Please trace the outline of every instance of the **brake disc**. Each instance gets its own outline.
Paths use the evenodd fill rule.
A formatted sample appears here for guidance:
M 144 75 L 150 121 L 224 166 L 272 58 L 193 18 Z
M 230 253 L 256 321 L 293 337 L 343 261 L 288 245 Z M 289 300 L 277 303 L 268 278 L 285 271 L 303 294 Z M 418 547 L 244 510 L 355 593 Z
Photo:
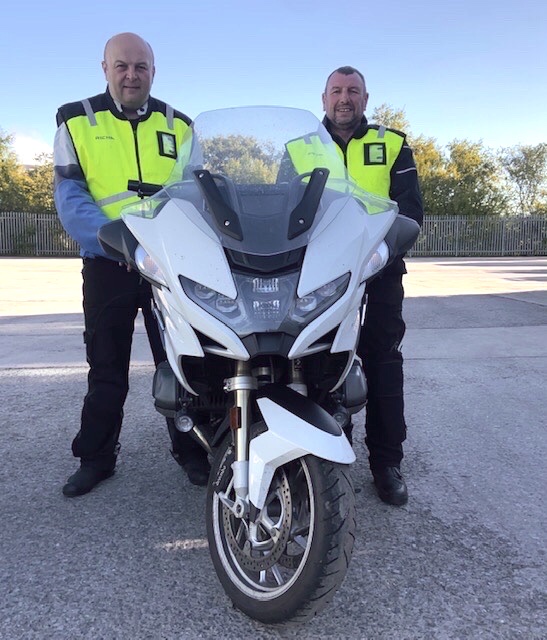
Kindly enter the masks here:
M 222 509 L 222 516 L 225 534 L 230 549 L 241 567 L 247 571 L 258 572 L 265 571 L 276 565 L 284 552 L 290 535 L 292 518 L 292 501 L 290 487 L 286 474 L 283 469 L 278 469 L 274 477 L 275 487 L 270 489 L 264 508 L 268 515 L 268 509 L 273 509 L 275 505 L 280 505 L 279 514 L 273 514 L 272 520 L 277 520 L 279 535 L 275 541 L 270 535 L 270 544 L 265 548 L 258 549 L 254 547 L 249 535 L 249 524 L 242 519 L 236 518 L 230 509 L 223 504 Z M 258 528 L 263 535 L 262 542 L 267 542 L 269 534 L 267 529 L 260 525 L 261 515 L 258 519 Z

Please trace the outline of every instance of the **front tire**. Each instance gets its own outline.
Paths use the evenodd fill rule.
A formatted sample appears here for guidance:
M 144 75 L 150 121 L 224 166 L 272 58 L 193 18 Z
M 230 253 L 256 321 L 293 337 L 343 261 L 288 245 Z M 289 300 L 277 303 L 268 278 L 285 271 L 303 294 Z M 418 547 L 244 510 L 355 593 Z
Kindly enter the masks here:
M 286 464 L 276 470 L 264 507 L 254 523 L 249 521 L 249 517 L 239 518 L 220 500 L 219 493 L 224 492 L 229 499 L 234 499 L 232 464 L 234 456 L 231 434 L 228 434 L 218 451 L 211 472 L 206 509 L 207 534 L 212 561 L 220 581 L 234 605 L 250 617 L 265 623 L 308 620 L 330 602 L 345 576 L 352 553 L 355 528 L 355 496 L 347 465 L 338 464 L 309 455 Z

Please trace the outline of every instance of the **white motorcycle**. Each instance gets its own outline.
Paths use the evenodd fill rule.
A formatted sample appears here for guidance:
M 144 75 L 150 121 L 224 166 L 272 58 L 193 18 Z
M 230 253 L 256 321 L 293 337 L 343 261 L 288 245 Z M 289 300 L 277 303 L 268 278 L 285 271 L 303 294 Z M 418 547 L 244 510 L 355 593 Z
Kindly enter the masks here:
M 307 619 L 327 605 L 344 579 L 352 553 L 355 528 L 354 492 L 348 466 L 356 459 L 342 428 L 366 403 L 366 381 L 355 351 L 361 326 L 365 286 L 393 257 L 410 249 L 419 232 L 418 224 L 398 214 L 396 203 L 361 191 L 348 177 L 338 150 L 320 121 L 308 111 L 276 107 L 245 107 L 201 113 L 196 119 L 183 142 L 171 180 L 163 187 L 138 183 L 130 184 L 144 199 L 124 209 L 121 219 L 103 226 L 98 238 L 112 257 L 126 262 L 153 284 L 155 310 L 168 359 L 155 372 L 153 391 L 157 411 L 171 419 L 180 431 L 191 432 L 213 458 L 206 503 L 207 533 L 212 560 L 222 586 L 235 605 L 252 618 L 268 623 Z

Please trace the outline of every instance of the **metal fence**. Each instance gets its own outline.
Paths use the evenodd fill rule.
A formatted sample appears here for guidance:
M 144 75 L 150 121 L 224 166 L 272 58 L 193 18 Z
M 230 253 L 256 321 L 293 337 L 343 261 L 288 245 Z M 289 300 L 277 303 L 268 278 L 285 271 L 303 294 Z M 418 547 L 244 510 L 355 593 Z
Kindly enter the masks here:
M 422 230 L 417 242 L 411 252 L 412 256 L 447 256 L 451 257 L 484 256 L 547 256 L 547 216 L 538 216 L 500 217 L 492 216 L 472 218 L 465 216 L 426 216 Z
M 69 237 L 64 230 L 57 216 L 52 214 L 19 212 L 0 212 L 0 255 L 13 256 L 48 256 L 52 257 L 73 256 L 79 256 L 79 245 Z
M 463 216 L 426 216 L 420 236 L 410 255 L 418 257 L 446 256 L 450 257 L 483 256 L 547 256 L 547 216 L 525 217 L 490 217 L 470 218 Z M 66 233 L 55 215 L 47 214 L 16 212 L 0 212 L 0 255 L 13 256 L 79 256 L 78 245 Z

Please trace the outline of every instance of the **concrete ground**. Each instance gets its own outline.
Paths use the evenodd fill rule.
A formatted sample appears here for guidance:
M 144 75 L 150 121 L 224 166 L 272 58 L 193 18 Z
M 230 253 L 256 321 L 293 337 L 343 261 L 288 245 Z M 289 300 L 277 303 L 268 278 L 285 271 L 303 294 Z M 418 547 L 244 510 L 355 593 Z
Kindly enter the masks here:
M 82 335 L 80 260 L 0 258 L 0 585 L 0 639 L 47 639 L 302 638 L 409 639 L 547 639 L 547 512 L 545 504 L 547 437 L 547 258 L 451 259 L 408 259 L 405 310 L 408 328 L 404 343 L 408 437 L 403 470 L 411 492 L 408 505 L 398 509 L 379 502 L 372 487 L 363 440 L 363 413 L 359 414 L 356 438 L 357 461 L 352 468 L 357 493 L 357 542 L 347 578 L 329 608 L 306 626 L 282 630 L 257 624 L 233 609 L 217 580 L 206 547 L 203 489 L 191 486 L 170 457 L 164 421 L 154 410 L 151 395 L 152 365 L 141 322 L 137 326 L 129 396 L 126 406 L 120 463 L 116 475 L 86 496 L 71 500 L 62 497 L 61 486 L 76 466 L 69 452 L 87 384 Z

